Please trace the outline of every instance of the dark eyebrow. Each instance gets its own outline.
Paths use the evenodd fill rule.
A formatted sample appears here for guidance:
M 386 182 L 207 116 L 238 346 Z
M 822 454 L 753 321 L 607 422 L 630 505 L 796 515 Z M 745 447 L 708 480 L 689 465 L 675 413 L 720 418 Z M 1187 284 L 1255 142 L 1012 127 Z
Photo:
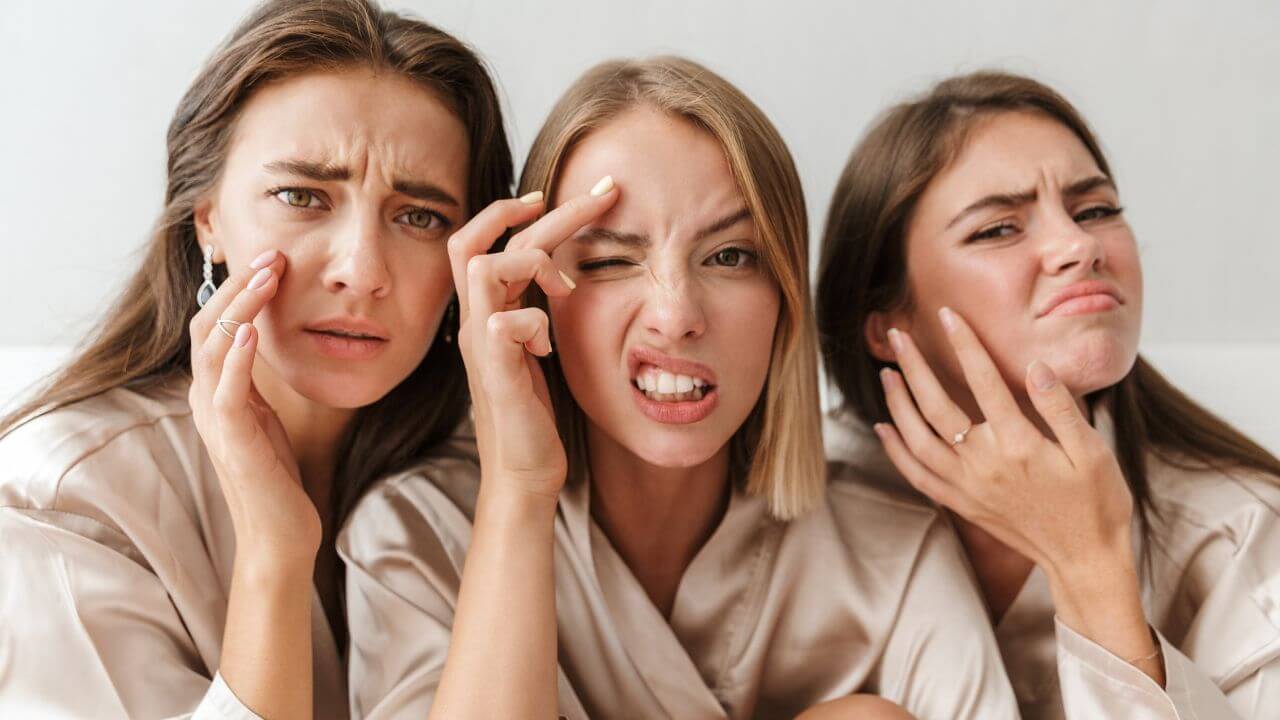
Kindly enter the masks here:
M 282 172 L 297 175 L 321 182 L 346 180 L 351 176 L 348 169 L 344 167 L 325 162 L 315 162 L 299 160 L 281 160 L 264 164 L 264 168 L 273 172 Z
M 1017 207 L 1034 201 L 1037 196 L 1036 190 L 1031 190 L 1013 193 L 993 194 L 982 198 L 966 207 L 949 222 L 945 229 L 949 229 L 966 216 L 980 210 L 994 207 L 1003 208 Z M 1115 185 L 1111 179 L 1101 175 L 1097 175 L 1074 181 L 1063 188 L 1062 193 L 1065 197 L 1072 197 L 1084 194 L 1101 187 L 1109 187 L 1115 191 Z
M 394 191 L 427 202 L 435 202 L 458 208 L 462 207 L 460 201 L 444 189 L 430 183 L 395 179 L 392 185 Z
M 718 220 L 717 220 L 696 233 L 694 237 L 695 242 L 699 241 L 723 231 L 741 222 L 752 218 L 748 208 L 743 208 Z

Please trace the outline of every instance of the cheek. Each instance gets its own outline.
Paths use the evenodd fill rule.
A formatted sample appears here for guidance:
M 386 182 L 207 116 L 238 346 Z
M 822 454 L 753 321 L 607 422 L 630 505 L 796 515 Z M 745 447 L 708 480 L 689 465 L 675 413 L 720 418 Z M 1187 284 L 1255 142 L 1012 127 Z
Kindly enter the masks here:
M 549 298 L 548 307 L 554 346 L 566 378 L 575 395 L 583 399 L 619 364 L 625 324 L 630 315 L 628 299 L 616 292 L 606 292 L 583 283 L 568 298 Z
M 727 290 L 715 289 L 709 294 L 717 300 L 708 313 L 709 326 L 723 329 L 719 336 L 722 340 L 717 350 L 718 355 L 734 360 L 731 365 L 741 382 L 749 384 L 753 387 L 762 386 L 770 365 L 774 338 L 777 329 L 781 302 L 780 293 L 771 282 L 763 282 L 749 286 Z

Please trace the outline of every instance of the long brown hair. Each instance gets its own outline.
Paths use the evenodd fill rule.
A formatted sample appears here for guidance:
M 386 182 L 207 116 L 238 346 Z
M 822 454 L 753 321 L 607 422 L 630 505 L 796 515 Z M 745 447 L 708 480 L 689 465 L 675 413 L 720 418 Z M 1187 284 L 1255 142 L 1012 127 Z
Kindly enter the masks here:
M 559 99 L 532 145 L 520 182 L 520 193 L 542 190 L 553 201 L 559 173 L 569 152 L 593 130 L 630 109 L 647 106 L 687 120 L 710 133 L 720 143 L 760 235 L 763 264 L 779 286 L 783 305 L 774 339 L 769 373 L 760 400 L 731 441 L 733 475 L 753 494 L 764 496 L 774 517 L 789 520 L 819 503 L 825 486 L 825 465 L 822 453 L 814 326 L 808 289 L 806 212 L 798 174 L 784 141 L 760 109 L 728 81 L 693 61 L 676 57 L 659 57 L 643 60 L 618 60 L 602 63 L 585 72 Z M 569 458 L 571 479 L 585 477 L 585 450 L 581 412 L 569 391 L 555 355 L 543 362 Z
M 873 357 L 863 332 L 869 313 L 906 306 L 909 302 L 904 240 L 915 208 L 928 183 L 954 160 L 978 119 L 1005 112 L 1034 112 L 1048 116 L 1073 132 L 1089 151 L 1102 173 L 1113 180 L 1111 169 L 1094 134 L 1078 111 L 1056 91 L 1030 78 L 1001 72 L 984 71 L 946 79 L 918 98 L 890 108 L 873 126 L 852 153 L 835 190 L 827 220 L 820 263 L 817 303 L 818 323 L 826 371 L 842 395 L 845 406 L 866 423 L 890 421 L 877 373 L 885 364 Z M 1119 383 L 1094 394 L 1088 400 L 1108 402 L 1114 419 L 1118 460 L 1135 499 L 1144 535 L 1148 534 L 1153 506 L 1147 478 L 1147 458 L 1150 451 L 1166 462 L 1186 469 L 1253 470 L 1280 477 L 1280 460 L 1178 390 L 1139 355 L 1133 368 Z
M 367 0 L 285 0 L 262 3 L 208 60 L 180 102 L 167 132 L 168 168 L 165 204 L 141 264 L 93 334 L 87 338 L 67 365 L 55 373 L 31 400 L 0 421 L 0 437 L 28 419 L 119 387 L 146 393 L 176 377 L 191 376 L 188 324 L 198 309 L 195 299 L 203 262 L 193 223 L 193 206 L 214 187 L 225 161 L 236 119 L 253 92 L 265 84 L 304 73 L 364 65 L 408 77 L 446 100 L 469 132 L 468 213 L 510 194 L 514 173 L 497 94 L 482 61 L 463 43 L 427 23 L 385 11 Z M 373 481 L 410 465 L 447 437 L 464 415 L 468 401 L 464 368 L 456 346 L 443 340 L 450 328 L 442 328 L 421 364 L 389 394 L 358 411 L 336 454 L 334 528 L 338 528 Z

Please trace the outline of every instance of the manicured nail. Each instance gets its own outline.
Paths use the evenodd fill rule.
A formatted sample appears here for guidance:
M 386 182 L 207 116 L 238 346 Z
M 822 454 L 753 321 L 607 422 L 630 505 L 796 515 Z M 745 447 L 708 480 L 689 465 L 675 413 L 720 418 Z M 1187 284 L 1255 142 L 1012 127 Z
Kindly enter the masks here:
M 596 184 L 590 191 L 590 195 L 593 197 L 599 197 L 605 195 L 614 188 L 614 182 L 612 176 L 606 176 L 599 180 Z
M 252 329 L 252 325 L 246 323 L 240 325 L 236 332 L 233 342 L 233 347 L 243 347 L 248 343 Z
M 887 428 L 885 423 L 874 423 L 872 427 L 873 431 L 881 438 L 885 437 Z
M 278 250 L 271 249 L 263 253 L 250 263 L 250 268 L 254 270 L 264 268 L 270 264 L 278 257 Z
M 895 328 L 890 328 L 887 333 L 889 341 L 895 352 L 896 353 L 901 351 L 903 347 L 903 342 L 900 331 Z
M 940 320 L 945 330 L 949 333 L 956 331 L 956 319 L 954 314 L 948 307 L 943 307 L 938 312 Z
M 571 290 L 576 288 L 576 284 L 567 274 L 562 271 L 558 271 L 560 276 L 565 283 Z
M 1043 362 L 1039 360 L 1035 360 L 1030 365 L 1028 371 L 1032 382 L 1039 390 L 1044 391 L 1050 390 L 1055 386 L 1057 379 L 1051 368 Z
M 257 272 L 250 281 L 248 285 L 248 289 L 258 289 L 265 285 L 272 276 L 272 270 L 268 267 L 264 267 Z
M 890 368 L 886 367 L 881 369 L 880 374 L 881 379 L 882 383 L 887 384 L 892 381 L 893 372 Z
M 537 203 L 543 199 L 543 191 L 534 191 L 520 197 L 519 201 L 527 205 L 532 205 Z

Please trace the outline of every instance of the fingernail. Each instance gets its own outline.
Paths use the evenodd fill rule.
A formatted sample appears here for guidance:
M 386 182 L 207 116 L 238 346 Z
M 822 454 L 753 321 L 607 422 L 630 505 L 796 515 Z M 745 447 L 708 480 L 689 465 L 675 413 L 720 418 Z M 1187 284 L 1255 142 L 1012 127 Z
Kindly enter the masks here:
M 564 282 L 568 285 L 571 290 L 576 288 L 576 284 L 567 274 L 562 271 L 558 271 L 560 276 Z
M 950 333 L 955 331 L 956 327 L 956 321 L 954 313 L 948 307 L 943 307 L 938 312 L 940 320 L 945 330 Z
M 614 182 L 612 176 L 606 176 L 599 180 L 596 184 L 590 191 L 590 195 L 594 197 L 599 197 L 608 193 L 614 186 Z
M 275 260 L 278 255 L 278 251 L 273 249 L 265 252 L 260 255 L 250 263 L 250 269 L 259 269 L 264 268 Z
M 1048 365 L 1039 360 L 1034 360 L 1029 367 L 1029 374 L 1032 382 L 1039 390 L 1044 391 L 1051 389 L 1055 386 L 1057 380 L 1056 376 Z
M 251 332 L 252 325 L 246 323 L 241 325 L 240 325 L 236 332 L 233 342 L 234 347 L 244 347 L 248 342 Z
M 520 197 L 519 201 L 527 205 L 532 205 L 537 203 L 543 199 L 543 191 L 534 191 Z
M 900 352 L 903 346 L 903 341 L 900 332 L 895 328 L 890 328 L 887 333 L 889 341 L 895 352 Z
M 272 275 L 272 270 L 268 267 L 264 267 L 257 272 L 250 281 L 248 285 L 248 289 L 256 289 L 260 288 L 266 284 Z
M 881 379 L 883 384 L 888 384 L 892 380 L 892 376 L 893 372 L 890 368 L 886 367 L 881 369 L 880 374 Z
M 884 437 L 886 429 L 884 423 L 874 423 L 872 426 L 873 431 L 880 437 Z

